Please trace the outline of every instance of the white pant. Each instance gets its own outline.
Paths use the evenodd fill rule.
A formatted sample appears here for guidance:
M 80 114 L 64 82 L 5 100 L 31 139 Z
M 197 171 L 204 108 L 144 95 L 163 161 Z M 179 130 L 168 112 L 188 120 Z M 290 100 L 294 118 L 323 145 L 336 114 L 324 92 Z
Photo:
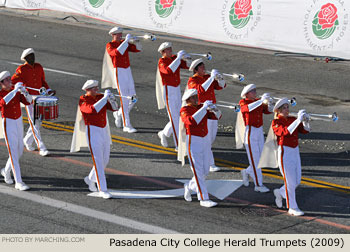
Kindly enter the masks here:
M 189 189 L 197 192 L 197 198 L 200 200 L 208 200 L 209 198 L 207 189 L 205 183 L 205 179 L 209 172 L 209 159 L 210 145 L 207 137 L 191 136 L 187 135 L 186 140 L 187 149 L 187 153 L 190 163 L 192 171 L 194 175 L 192 179 L 190 180 L 189 185 Z
M 86 128 L 86 135 L 93 161 L 94 165 L 89 175 L 89 179 L 97 183 L 99 191 L 107 191 L 107 186 L 104 169 L 107 165 L 109 161 L 110 151 L 110 142 L 108 132 L 106 129 L 107 126 L 104 128 L 88 125 Z
M 248 158 L 250 164 L 246 170 L 246 171 L 250 176 L 253 179 L 255 186 L 262 186 L 263 184 L 263 178 L 261 169 L 258 169 L 258 165 L 261 155 L 264 143 L 263 127 L 256 128 L 252 126 L 246 126 L 245 131 L 244 143 Z
M 33 144 L 34 140 L 40 152 L 41 149 L 46 149 L 46 148 L 41 138 L 40 129 L 41 125 L 41 121 L 39 120 L 35 120 L 35 125 L 34 122 L 34 107 L 32 103 L 31 105 L 24 106 L 27 113 L 29 124 L 30 125 L 27 131 L 26 135 L 23 140 L 24 140 L 25 144 L 30 146 Z
M 284 185 L 279 189 L 282 197 L 286 199 L 287 204 L 287 208 L 292 208 L 294 209 L 298 207 L 296 200 L 295 190 L 301 181 L 301 163 L 299 151 L 299 147 L 293 148 L 286 146 L 278 146 L 278 162 L 280 171 L 284 179 Z
M 135 86 L 130 67 L 126 68 L 117 68 L 117 88 L 119 95 L 124 96 L 131 96 L 136 95 Z M 131 127 L 129 113 L 134 105 L 135 104 L 130 101 L 132 100 L 125 97 L 120 97 L 120 106 L 119 110 L 113 113 L 114 117 L 117 118 L 117 116 L 122 116 L 123 120 L 123 126 L 126 127 Z
M 5 173 L 8 174 L 12 171 L 16 183 L 22 183 L 21 172 L 19 162 L 20 157 L 22 156 L 24 147 L 23 142 L 23 127 L 22 116 L 15 120 L 7 118 L 3 118 L 3 131 L 5 138 L 6 144 L 8 149 L 9 155 L 5 168 Z
M 211 149 L 212 145 L 214 142 L 217 134 L 218 128 L 218 120 L 214 120 L 208 119 L 207 122 L 208 132 L 207 136 L 210 144 L 209 163 L 210 166 L 215 165 L 215 163 L 213 153 Z
M 166 106 L 168 115 L 170 120 L 166 125 L 163 130 L 163 134 L 164 133 L 166 137 L 170 137 L 172 133 L 176 148 L 178 145 L 179 123 L 180 118 L 181 100 L 181 91 L 180 86 L 176 87 L 170 86 L 164 86 L 164 99 Z M 175 132 L 174 130 L 175 127 Z

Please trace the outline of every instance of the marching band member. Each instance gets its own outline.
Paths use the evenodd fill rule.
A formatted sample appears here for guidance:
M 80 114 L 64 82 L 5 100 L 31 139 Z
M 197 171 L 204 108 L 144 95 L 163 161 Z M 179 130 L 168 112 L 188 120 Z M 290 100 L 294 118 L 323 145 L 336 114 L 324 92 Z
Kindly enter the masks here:
M 89 190 L 94 192 L 98 190 L 101 197 L 107 199 L 113 196 L 108 192 L 104 169 L 107 165 L 109 161 L 111 139 L 106 110 L 117 111 L 118 107 L 114 97 L 112 100 L 110 90 L 105 90 L 104 95 L 99 93 L 98 92 L 98 81 L 94 80 L 87 80 L 81 89 L 87 92 L 80 97 L 79 103 L 71 147 L 71 152 L 79 151 L 81 147 L 88 145 L 90 150 L 93 162 L 93 167 L 89 175 L 84 178 L 84 182 L 89 186 Z M 83 134 L 85 133 L 86 138 L 84 139 Z M 95 183 L 97 183 L 98 188 L 97 189 Z
M 202 58 L 194 60 L 188 70 L 193 71 L 194 75 L 189 78 L 187 87 L 190 89 L 197 89 L 198 94 L 198 98 L 199 104 L 203 103 L 208 100 L 212 101 L 214 104 L 216 103 L 215 90 L 221 90 L 226 87 L 225 80 L 217 78 L 219 74 L 218 70 L 214 69 L 212 70 L 210 75 L 206 73 L 205 66 Z M 208 137 L 210 140 L 210 147 L 215 140 L 218 128 L 218 120 L 214 118 L 208 120 Z M 210 171 L 215 172 L 221 169 L 215 165 L 214 157 L 211 149 L 209 155 Z
M 245 147 L 250 165 L 245 169 L 241 171 L 244 186 L 249 186 L 249 175 L 253 180 L 255 185 L 254 190 L 262 193 L 271 191 L 267 187 L 263 185 L 263 178 L 261 169 L 258 169 L 257 165 L 258 165 L 264 144 L 263 121 L 263 114 L 271 114 L 269 106 L 263 102 L 269 99 L 270 95 L 265 92 L 259 100 L 257 97 L 256 88 L 255 84 L 249 84 L 242 89 L 241 96 L 242 98 L 239 103 L 241 110 L 237 115 L 236 130 L 235 139 L 236 137 L 236 146 L 238 149 L 243 148 L 243 142 Z
M 210 200 L 205 183 L 205 179 L 209 172 L 209 155 L 211 151 L 210 139 L 206 137 L 208 133 L 207 122 L 208 119 L 218 119 L 222 116 L 220 110 L 216 109 L 211 112 L 212 101 L 207 100 L 202 104 L 198 105 L 197 89 L 187 89 L 182 97 L 182 101 L 186 102 L 186 105 L 181 108 L 180 113 L 181 118 L 180 129 L 178 159 L 184 166 L 184 158 L 186 149 L 194 177 L 190 181 L 190 182 L 184 185 L 184 199 L 187 201 L 192 201 L 191 195 L 191 191 L 196 191 L 198 199 L 200 200 L 200 205 L 204 207 L 212 207 L 217 205 L 217 203 Z
M 102 80 L 101 86 L 104 88 L 112 87 L 118 90 L 120 97 L 120 103 L 121 105 L 119 110 L 113 113 L 115 120 L 116 127 L 120 128 L 123 124 L 123 132 L 134 133 L 138 131 L 131 125 L 129 114 L 135 103 L 125 97 L 127 96 L 131 97 L 136 95 L 135 86 L 130 66 L 129 56 L 129 52 L 141 52 L 142 47 L 139 41 L 132 44 L 133 37 L 130 33 L 126 35 L 125 39 L 122 39 L 122 35 L 123 29 L 120 27 L 114 27 L 108 32 L 112 37 L 112 42 L 107 43 L 103 61 Z
M 31 104 L 32 98 L 30 94 L 23 88 L 22 83 L 18 82 L 13 89 L 10 74 L 7 70 L 0 73 L 0 80 L 1 88 L 0 95 L 0 107 L 1 111 L 3 135 L 5 139 L 9 155 L 5 168 L 1 169 L 1 174 L 4 178 L 5 183 L 9 184 L 13 184 L 13 181 L 11 177 L 11 169 L 15 180 L 15 188 L 22 191 L 30 189 L 22 180 L 19 160 L 23 152 L 23 124 L 21 112 L 20 103 L 27 105 Z
M 55 91 L 50 89 L 45 79 L 45 76 L 43 68 L 40 64 L 35 62 L 35 54 L 33 48 L 29 48 L 24 50 L 21 56 L 21 60 L 26 63 L 19 66 L 16 70 L 15 74 L 12 77 L 12 83 L 22 82 L 24 87 L 28 87 L 38 89 L 38 90 L 44 86 L 49 94 L 55 94 Z M 40 156 L 46 156 L 50 154 L 42 140 L 40 132 L 41 122 L 40 120 L 34 120 L 34 110 L 33 103 L 25 106 L 30 126 L 28 129 L 27 133 L 23 140 L 25 146 L 28 151 L 32 151 L 36 149 L 32 145 L 34 140 L 38 148 Z M 39 95 L 39 91 L 28 89 L 29 94 L 34 95 Z
M 289 116 L 289 101 L 287 98 L 283 98 L 278 100 L 274 107 L 275 114 L 275 118 L 272 122 L 271 127 L 277 139 L 278 148 L 277 149 L 278 165 L 284 180 L 284 185 L 280 188 L 274 190 L 275 202 L 278 208 L 281 208 L 283 203 L 283 198 L 286 199 L 286 203 L 288 210 L 288 214 L 298 216 L 305 214 L 298 208 L 295 191 L 301 180 L 301 164 L 298 143 L 298 133 L 305 134 L 309 133 L 310 129 L 309 124 L 303 120 L 306 115 L 305 110 L 299 110 L 297 118 Z
M 180 73 L 180 69 L 188 69 L 188 62 L 182 59 L 186 52 L 182 50 L 175 55 L 172 54 L 172 42 L 163 42 L 158 49 L 158 50 L 162 55 L 158 62 L 157 74 L 156 81 L 156 93 L 157 97 L 158 109 L 162 109 L 166 107 L 169 118 L 169 121 L 164 128 L 164 129 L 158 132 L 158 135 L 161 141 L 161 145 L 164 147 L 168 147 L 167 139 L 172 133 L 175 145 L 175 149 L 179 148 L 178 147 L 178 138 L 179 128 L 178 130 L 181 105 Z

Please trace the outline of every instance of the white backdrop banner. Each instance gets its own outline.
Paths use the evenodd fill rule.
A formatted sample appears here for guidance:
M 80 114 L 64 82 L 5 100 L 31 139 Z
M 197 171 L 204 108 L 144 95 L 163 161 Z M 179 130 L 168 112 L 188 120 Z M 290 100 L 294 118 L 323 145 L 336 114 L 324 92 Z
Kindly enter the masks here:
M 304 53 L 314 55 L 340 57 L 350 59 L 350 28 L 349 24 L 350 0 L 6 0 L 6 7 L 28 9 L 47 9 L 66 12 L 77 13 L 99 19 L 131 27 L 157 31 L 220 43 L 299 53 Z

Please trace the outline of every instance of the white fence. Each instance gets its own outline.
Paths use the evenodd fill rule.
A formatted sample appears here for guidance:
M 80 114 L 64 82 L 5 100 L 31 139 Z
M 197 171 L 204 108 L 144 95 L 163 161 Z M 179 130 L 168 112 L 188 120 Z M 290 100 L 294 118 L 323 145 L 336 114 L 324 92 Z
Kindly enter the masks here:
M 340 0 L 6 0 L 6 7 L 28 9 L 47 9 L 80 14 L 107 21 L 132 27 L 163 32 L 215 42 L 236 45 L 246 46 L 316 55 L 338 57 L 350 59 L 350 28 L 349 24 L 350 0 Z

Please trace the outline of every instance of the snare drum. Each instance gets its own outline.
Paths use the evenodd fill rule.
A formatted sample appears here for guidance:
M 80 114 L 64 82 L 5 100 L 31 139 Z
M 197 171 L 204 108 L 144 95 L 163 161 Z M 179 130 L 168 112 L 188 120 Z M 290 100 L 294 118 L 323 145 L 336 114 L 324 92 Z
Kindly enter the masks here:
M 53 120 L 57 119 L 59 114 L 58 103 L 58 98 L 54 96 L 39 96 L 35 99 L 34 104 L 34 115 L 35 119 L 44 120 Z

